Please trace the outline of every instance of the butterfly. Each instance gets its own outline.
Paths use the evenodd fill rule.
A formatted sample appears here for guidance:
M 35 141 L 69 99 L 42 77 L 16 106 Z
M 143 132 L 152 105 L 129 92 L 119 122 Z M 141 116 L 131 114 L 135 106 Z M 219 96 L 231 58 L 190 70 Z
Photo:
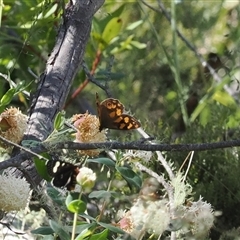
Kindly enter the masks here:
M 124 113 L 124 106 L 119 100 L 111 98 L 107 98 L 101 102 L 100 103 L 98 94 L 96 92 L 96 101 L 100 125 L 99 130 L 100 131 L 105 128 L 123 130 L 130 130 L 139 128 L 141 125 L 139 121 L 133 117 L 129 115 Z
M 79 172 L 79 167 L 74 165 L 70 163 L 65 162 L 58 160 L 48 160 L 46 164 L 48 174 L 52 177 L 53 177 L 52 182 L 52 183 L 55 187 L 62 188 L 66 187 L 68 189 L 67 190 L 71 191 L 75 189 L 76 182 L 76 178 Z

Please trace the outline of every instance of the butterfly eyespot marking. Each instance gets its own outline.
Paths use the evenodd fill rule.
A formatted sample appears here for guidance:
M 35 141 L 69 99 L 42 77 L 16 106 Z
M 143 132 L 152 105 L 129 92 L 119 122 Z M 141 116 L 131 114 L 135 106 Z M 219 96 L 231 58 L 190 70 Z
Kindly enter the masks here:
M 116 109 L 116 115 L 119 116 L 121 115 L 122 111 L 120 109 Z
M 129 117 L 125 117 L 124 120 L 125 123 L 129 123 L 130 120 Z
M 112 108 L 113 104 L 109 102 L 107 102 L 107 106 L 110 110 Z

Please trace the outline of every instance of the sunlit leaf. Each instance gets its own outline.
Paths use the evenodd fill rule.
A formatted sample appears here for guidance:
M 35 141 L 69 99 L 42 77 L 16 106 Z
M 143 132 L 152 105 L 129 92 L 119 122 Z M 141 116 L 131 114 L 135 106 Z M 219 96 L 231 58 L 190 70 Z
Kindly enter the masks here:
M 108 235 L 108 229 L 103 230 L 102 232 L 94 234 L 88 239 L 90 240 L 106 240 Z
M 51 182 L 51 177 L 49 176 L 47 172 L 46 161 L 42 159 L 40 159 L 36 157 L 33 158 L 36 169 L 39 175 L 44 179 L 49 182 L 50 180 Z M 49 159 L 49 154 L 47 153 L 40 153 L 42 154 L 38 154 L 40 155 L 48 159 Z
M 71 202 L 67 204 L 67 208 L 70 212 L 75 213 L 83 213 L 86 209 L 86 203 L 81 200 L 75 200 L 71 201 Z
M 12 88 L 8 90 L 3 96 L 0 101 L 0 104 L 3 105 L 7 105 L 11 102 L 13 97 L 16 92 L 14 88 Z
M 138 42 L 139 41 L 131 41 L 131 45 L 132 45 L 137 48 L 139 49 L 143 49 L 146 48 L 147 44 Z
M 211 116 L 211 112 L 210 108 L 206 105 L 202 110 L 200 114 L 200 122 L 204 127 L 209 121 Z
M 83 230 L 75 239 L 76 240 L 84 240 L 85 239 L 92 234 L 92 231 L 87 229 Z
M 143 20 L 140 20 L 132 23 L 128 26 L 127 26 L 126 30 L 132 30 L 136 28 L 142 24 L 143 22 Z
M 103 50 L 108 44 L 109 44 L 112 39 L 118 35 L 121 29 L 122 25 L 122 19 L 117 17 L 115 17 L 110 20 L 106 26 L 102 34 L 102 38 L 103 40 L 106 44 L 104 47 L 102 44 L 100 48 Z
M 236 103 L 232 96 L 230 96 L 227 92 L 221 91 L 216 91 L 213 96 L 213 99 L 225 106 L 231 107 L 236 106 Z
M 64 113 L 63 112 L 59 112 L 56 116 L 54 122 L 54 130 L 55 128 L 58 132 L 64 125 L 65 121 Z
M 53 5 L 47 12 L 44 16 L 44 18 L 47 18 L 53 14 L 54 14 L 58 7 L 58 6 L 57 2 L 56 4 L 53 4 Z

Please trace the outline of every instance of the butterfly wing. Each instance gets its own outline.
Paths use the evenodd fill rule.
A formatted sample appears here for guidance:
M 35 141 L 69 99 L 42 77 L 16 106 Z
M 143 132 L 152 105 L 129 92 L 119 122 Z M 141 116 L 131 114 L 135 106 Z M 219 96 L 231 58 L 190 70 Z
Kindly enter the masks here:
M 135 118 L 127 114 L 122 114 L 119 118 L 115 120 L 115 122 L 118 126 L 117 130 L 118 129 L 123 130 L 127 130 L 136 129 L 140 127 L 141 125 L 139 121 Z
M 97 97 L 97 103 L 98 113 L 100 125 L 99 129 L 100 131 L 105 128 L 114 129 L 118 129 L 118 125 L 113 122 L 117 119 L 122 115 L 124 108 L 123 104 L 118 100 L 117 99 L 109 98 L 99 103 L 99 99 Z
M 49 175 L 53 177 L 52 182 L 53 186 L 61 188 L 66 187 L 68 191 L 74 190 L 76 183 L 76 177 L 79 172 L 79 167 L 72 164 L 61 161 L 59 161 L 49 160 L 47 163 L 47 170 Z
M 133 117 L 127 114 L 123 114 L 124 110 L 124 106 L 123 105 L 119 100 L 111 98 L 109 98 L 105 100 L 100 103 L 99 98 L 97 92 L 96 94 L 96 102 L 98 110 L 98 113 L 100 125 L 99 129 L 100 131 L 105 128 L 123 130 L 129 130 L 139 128 L 141 125 L 139 121 Z

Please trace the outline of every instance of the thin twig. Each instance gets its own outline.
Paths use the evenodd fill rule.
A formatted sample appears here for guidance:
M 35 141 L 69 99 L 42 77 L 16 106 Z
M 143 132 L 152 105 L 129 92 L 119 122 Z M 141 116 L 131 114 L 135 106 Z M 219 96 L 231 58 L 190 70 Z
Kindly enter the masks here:
M 47 159 L 33 151 L 32 151 L 29 149 L 24 147 L 9 140 L 8 140 L 0 135 L 0 137 L 1 141 L 2 141 L 6 144 L 11 145 L 9 146 L 13 146 L 28 153 L 29 153 L 34 156 L 38 157 L 40 159 L 45 160 L 49 160 Z
M 88 80 L 95 84 L 97 86 L 105 91 L 105 86 L 95 79 L 88 68 L 88 67 L 85 62 L 84 60 L 82 63 L 82 65 L 83 69 L 86 75 Z
M 82 66 L 84 71 L 86 75 L 88 80 L 106 92 L 106 95 L 109 97 L 111 97 L 111 94 L 107 83 L 108 83 L 109 80 L 110 82 L 110 74 L 111 76 L 110 72 L 112 67 L 113 62 L 113 58 L 110 58 L 109 66 L 107 66 L 107 81 L 105 81 L 105 84 L 100 83 L 99 81 L 95 79 L 93 75 L 91 73 L 84 60 L 82 63 Z

